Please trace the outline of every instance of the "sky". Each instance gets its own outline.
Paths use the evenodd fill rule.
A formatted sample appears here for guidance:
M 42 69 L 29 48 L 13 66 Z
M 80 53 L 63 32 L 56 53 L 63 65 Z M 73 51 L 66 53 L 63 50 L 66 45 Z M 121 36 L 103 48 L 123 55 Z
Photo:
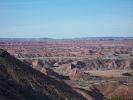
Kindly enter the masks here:
M 67 38 L 88 37 L 132 37 L 133 35 L 133 0 L 0 0 L 0 38 L 42 38 L 46 37 L 51 38 Z

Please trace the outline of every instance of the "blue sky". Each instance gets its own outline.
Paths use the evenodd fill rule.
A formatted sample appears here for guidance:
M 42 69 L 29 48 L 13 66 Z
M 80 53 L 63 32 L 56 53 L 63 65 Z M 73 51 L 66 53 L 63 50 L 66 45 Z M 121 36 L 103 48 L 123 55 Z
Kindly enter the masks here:
M 129 36 L 127 37 L 133 36 L 133 0 L 0 0 L 0 38 L 38 38 L 42 37 L 59 38 L 65 38 L 86 37 L 103 37 L 112 36 L 117 37 L 122 36 L 123 37 Z

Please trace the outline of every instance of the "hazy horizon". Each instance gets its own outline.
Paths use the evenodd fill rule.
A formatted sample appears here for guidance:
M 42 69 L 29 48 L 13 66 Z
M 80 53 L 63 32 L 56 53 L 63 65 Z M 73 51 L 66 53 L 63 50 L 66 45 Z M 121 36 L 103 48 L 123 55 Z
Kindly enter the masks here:
M 133 35 L 133 0 L 36 0 L 5 0 L 1 0 L 0 5 L 0 38 L 53 38 L 57 39 L 70 38 L 74 38 L 95 37 L 132 37 Z
M 16 38 L 12 37 L 5 37 L 7 38 L 3 37 L 1 38 L 0 36 L 0 39 L 94 39 L 92 38 L 96 39 L 99 38 L 100 39 L 105 38 L 109 39 L 107 38 L 112 39 L 118 38 L 122 38 L 126 39 L 124 38 L 129 39 L 133 39 L 133 36 L 127 37 L 128 36 L 116 37 L 110 36 L 112 37 L 77 37 L 63 38 L 57 38 L 43 37 L 29 37 L 31 38 L 27 37 L 14 37 Z

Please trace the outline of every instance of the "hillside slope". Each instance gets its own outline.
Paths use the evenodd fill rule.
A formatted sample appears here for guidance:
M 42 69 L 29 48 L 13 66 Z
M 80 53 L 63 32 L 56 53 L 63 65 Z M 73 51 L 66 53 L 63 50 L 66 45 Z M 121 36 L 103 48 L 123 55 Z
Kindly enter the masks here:
M 72 89 L 72 88 L 62 81 L 56 80 L 45 75 L 27 65 L 10 55 L 9 53 L 1 49 L 0 50 L 0 99 L 7 100 L 85 100 L 85 98 L 83 97 Z

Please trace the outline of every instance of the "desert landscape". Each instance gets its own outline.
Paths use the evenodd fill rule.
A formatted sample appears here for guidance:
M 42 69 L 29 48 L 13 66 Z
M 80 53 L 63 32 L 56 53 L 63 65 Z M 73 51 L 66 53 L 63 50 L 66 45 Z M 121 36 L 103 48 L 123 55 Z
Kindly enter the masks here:
M 133 100 L 133 0 L 0 0 L 0 100 Z
M 19 59 L 26 66 L 33 69 L 38 71 L 47 76 L 59 81 L 63 82 L 68 85 L 77 93 L 82 96 L 80 100 L 84 99 L 91 100 L 132 100 L 133 98 L 133 42 L 133 38 L 89 38 L 81 39 L 83 38 L 77 39 L 52 39 L 44 38 L 42 39 L 0 39 L 0 48 L 8 52 L 13 56 L 16 57 L 13 59 Z M 1 50 L 1 58 L 3 54 Z M 3 66 L 2 62 L 1 61 L 1 66 Z M 12 62 L 17 63 L 16 61 L 11 62 L 14 63 Z M 31 87 L 34 88 L 34 86 Z

